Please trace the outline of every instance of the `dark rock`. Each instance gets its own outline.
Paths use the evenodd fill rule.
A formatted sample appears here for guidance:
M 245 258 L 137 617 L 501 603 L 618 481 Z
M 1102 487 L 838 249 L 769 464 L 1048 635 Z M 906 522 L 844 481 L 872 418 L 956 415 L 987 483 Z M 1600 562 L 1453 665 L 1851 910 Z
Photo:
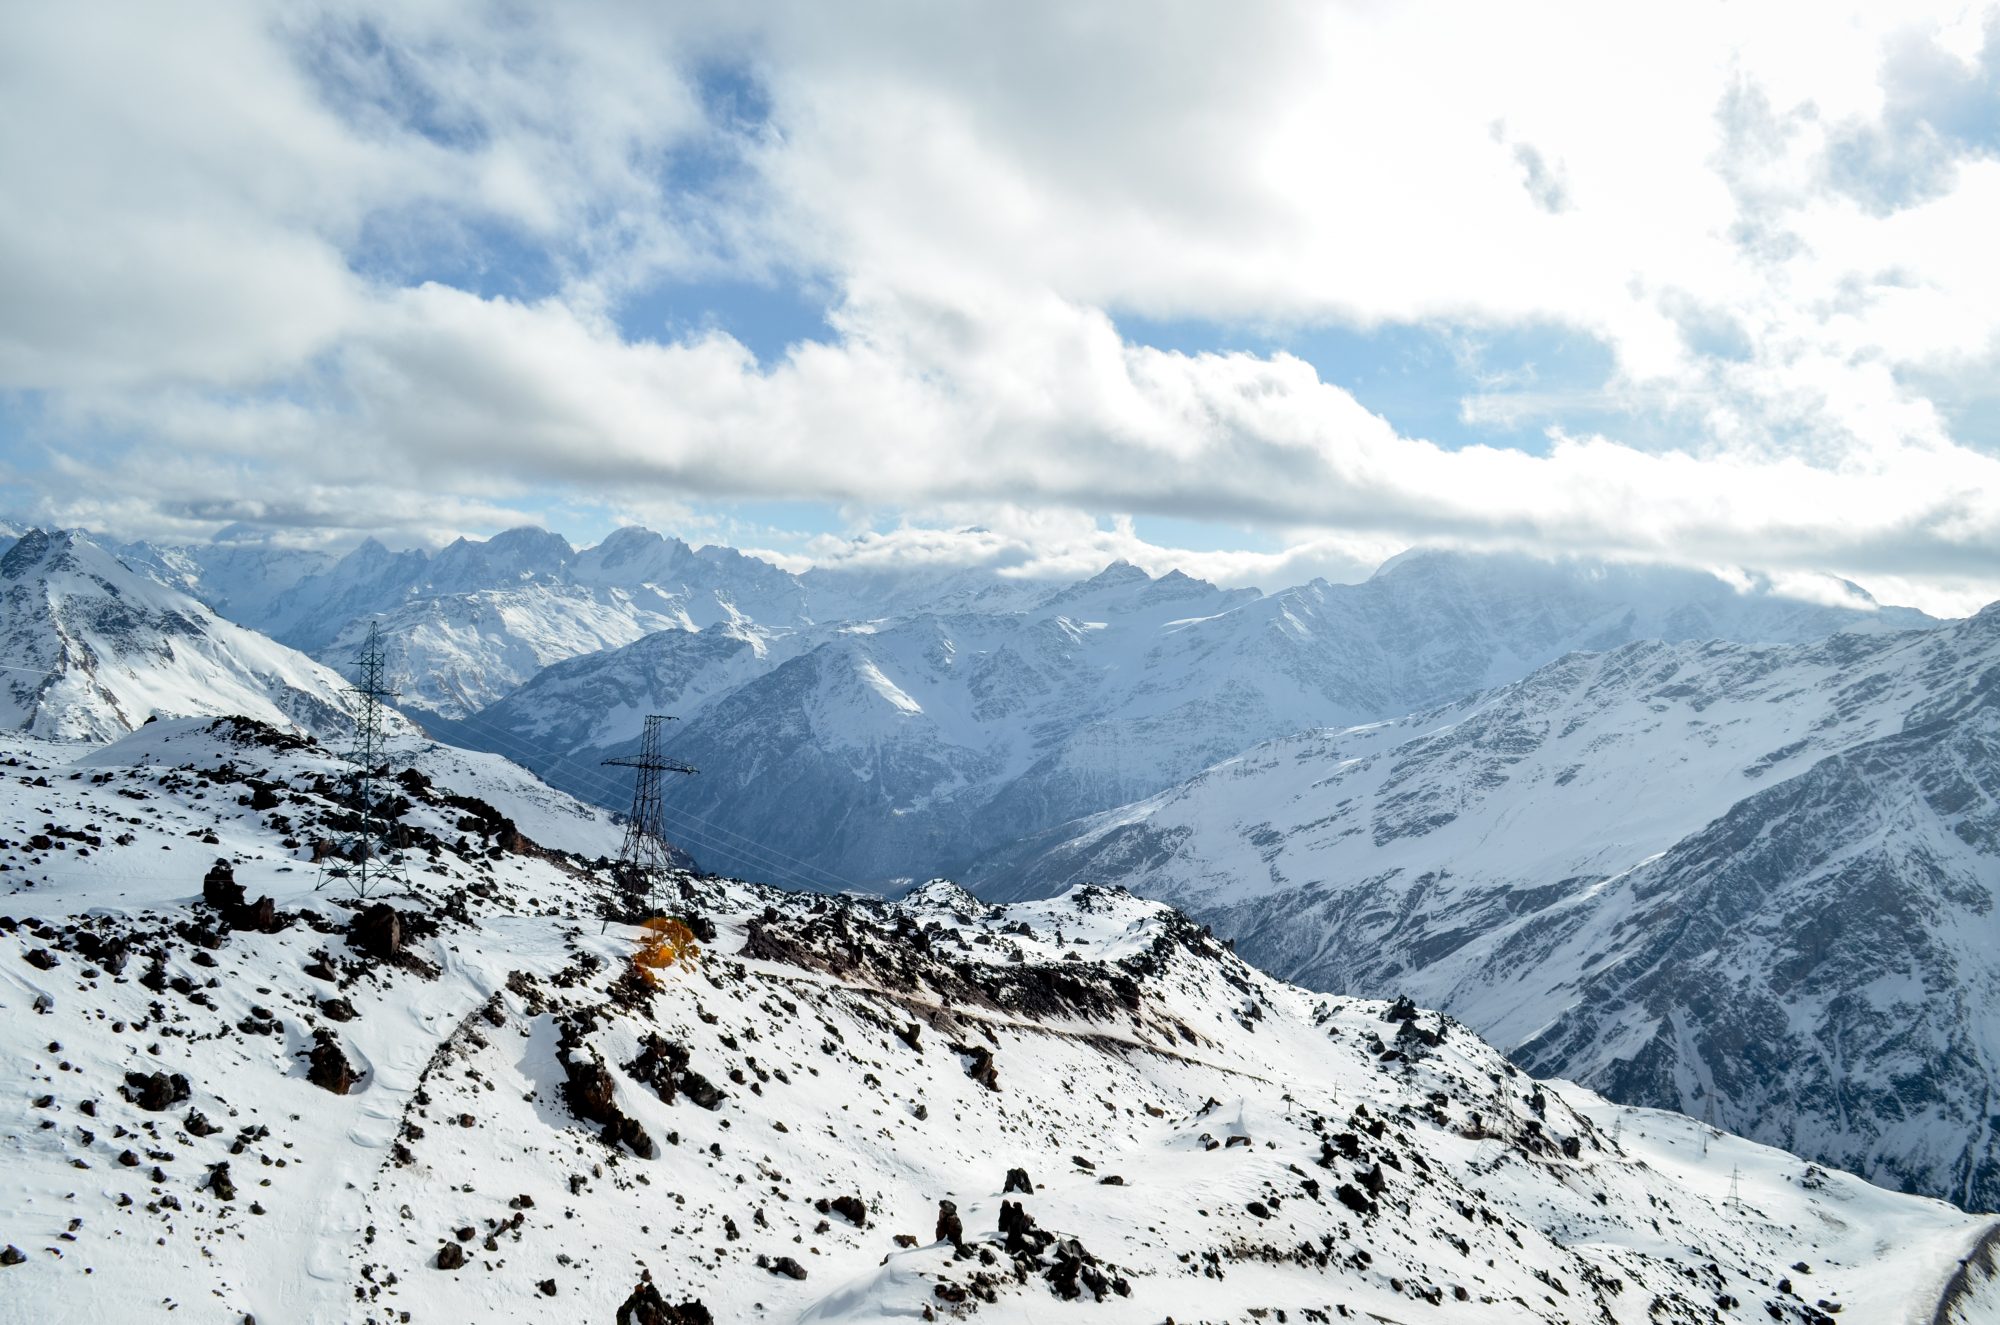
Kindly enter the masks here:
M 1033 1194 L 1035 1189 L 1024 1168 L 1010 1168 L 1007 1173 L 1003 1187 L 1003 1193 L 1020 1192 L 1026 1194 Z
M 712 1111 L 718 1108 L 721 1102 L 727 1098 L 726 1094 L 698 1073 L 690 1070 L 682 1074 L 679 1082 L 680 1088 L 690 1101 L 702 1108 Z
M 615 1318 L 616 1325 L 714 1325 L 712 1314 L 702 1303 L 691 1300 L 676 1305 L 665 1302 L 648 1276 L 638 1285 L 618 1309 Z
M 36 968 L 47 971 L 61 964 L 60 960 L 46 948 L 38 948 L 29 950 L 23 954 L 23 959 Z
M 203 879 L 202 888 L 202 899 L 208 905 L 225 913 L 243 906 L 246 900 L 244 888 L 235 881 L 231 864 L 227 860 L 218 859 L 209 869 Z
M 991 1051 L 985 1047 L 954 1042 L 948 1047 L 970 1060 L 965 1066 L 966 1074 L 989 1090 L 998 1091 L 997 1071 Z
M 831 1211 L 841 1215 L 857 1227 L 867 1227 L 867 1208 L 865 1202 L 853 1195 L 843 1195 L 831 1199 L 828 1204 Z
M 466 1259 L 463 1249 L 457 1242 L 446 1242 L 441 1245 L 435 1257 L 435 1265 L 439 1270 L 454 1271 L 463 1267 Z
M 349 923 L 347 933 L 350 944 L 358 950 L 385 962 L 396 962 L 402 957 L 405 938 L 404 915 L 386 903 L 377 903 L 356 914 Z
M 557 1295 L 557 1285 L 555 1279 L 551 1278 L 538 1281 L 537 1288 L 544 1296 L 552 1297 Z
M 15 1246 L 10 1244 L 0 1250 L 0 1266 L 13 1266 L 23 1263 L 26 1259 L 25 1255 Z
M 150 1112 L 163 1112 L 190 1098 L 191 1089 L 186 1077 L 177 1073 L 169 1075 L 161 1070 L 146 1074 L 127 1071 L 121 1093 L 140 1108 Z
M 935 1232 L 935 1240 L 949 1242 L 955 1249 L 964 1247 L 962 1222 L 955 1203 L 949 1200 L 940 1200 Z
M 350 1002 L 344 998 L 336 998 L 321 1001 L 318 1005 L 320 1012 L 329 1019 L 338 1022 L 348 1022 L 356 1019 L 358 1013 Z
M 1359 1214 L 1372 1215 L 1377 1211 L 1376 1203 L 1351 1184 L 1343 1183 L 1335 1189 L 1335 1195 L 1343 1205 Z
M 344 1054 L 331 1032 L 321 1029 L 314 1032 L 315 1045 L 311 1051 L 307 1077 L 310 1082 L 336 1095 L 347 1095 L 361 1076 Z
M 225 1201 L 232 1201 L 237 1197 L 231 1176 L 230 1165 L 226 1160 L 211 1167 L 203 1185 L 219 1199 Z
M 790 1256 L 781 1256 L 774 1258 L 759 1256 L 758 1265 L 774 1275 L 780 1275 L 795 1280 L 803 1280 L 807 1278 L 807 1270 Z

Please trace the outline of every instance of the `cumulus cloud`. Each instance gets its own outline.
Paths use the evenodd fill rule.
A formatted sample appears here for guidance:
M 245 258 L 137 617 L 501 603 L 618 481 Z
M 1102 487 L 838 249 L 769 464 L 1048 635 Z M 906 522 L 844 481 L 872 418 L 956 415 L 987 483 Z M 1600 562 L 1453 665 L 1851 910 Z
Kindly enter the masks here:
M 186 535 L 236 522 L 323 532 L 476 530 L 583 501 L 657 513 L 699 500 L 804 499 L 906 514 L 903 525 L 825 557 L 995 556 L 1024 575 L 1125 555 L 1238 583 L 1336 575 L 1417 539 L 1841 574 L 1940 605 L 2000 591 L 2000 465 L 1992 439 L 1960 435 L 1921 384 L 1978 381 L 2000 357 L 2000 259 L 1986 234 L 2000 198 L 1989 111 L 2000 33 L 1990 17 L 1701 4 L 1652 10 L 1579 4 L 1533 25 L 1488 5 L 1435 14 L 1276 3 L 1155 10 L 1055 3 L 988 10 L 789 4 L 512 11 L 345 0 L 312 16 L 231 0 L 191 18 L 142 5 L 99 23 L 50 6 L 0 17 L 0 113 L 39 130 L 0 142 L 0 379 L 20 419 L 9 476 L 52 514 Z M 1289 354 L 1177 354 L 1120 336 L 1129 315 L 1269 326 L 1565 326 L 1611 347 L 1614 374 L 1589 393 L 1593 419 L 1533 451 L 1412 438 Z M 830 335 L 762 361 L 722 331 L 638 340 L 615 320 L 620 298 L 662 280 L 804 281 L 831 293 Z M 1157 548 L 1107 514 L 1177 516 L 1257 529 L 1279 552 Z M 1470 421 L 1553 405 L 1502 387 L 1461 406 Z M 949 513 L 999 513 L 969 537 Z

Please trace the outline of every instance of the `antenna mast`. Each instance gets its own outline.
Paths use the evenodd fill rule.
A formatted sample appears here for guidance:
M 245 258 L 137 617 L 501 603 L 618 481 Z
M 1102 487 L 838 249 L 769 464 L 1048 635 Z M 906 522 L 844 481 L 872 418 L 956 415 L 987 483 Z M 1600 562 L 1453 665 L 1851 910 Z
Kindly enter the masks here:
M 386 658 L 382 645 L 379 623 L 373 623 L 357 657 L 356 684 L 348 690 L 361 701 L 356 721 L 356 746 L 347 757 L 355 767 L 349 777 L 360 822 L 359 832 L 329 867 L 324 865 L 317 891 L 335 878 L 350 879 L 355 897 L 365 901 L 375 887 L 386 882 L 407 883 L 387 856 L 390 850 L 388 822 L 380 814 L 381 797 L 376 772 L 383 759 L 383 706 L 397 694 L 386 685 Z
M 699 771 L 688 765 L 665 758 L 661 753 L 662 723 L 676 720 L 668 715 L 652 714 L 646 718 L 638 754 L 603 760 L 604 765 L 627 767 L 635 770 L 633 799 L 615 872 L 619 895 L 613 899 L 613 911 L 622 905 L 626 911 L 657 910 L 662 901 L 662 881 L 673 864 L 673 854 L 664 834 L 662 773 L 693 775 Z

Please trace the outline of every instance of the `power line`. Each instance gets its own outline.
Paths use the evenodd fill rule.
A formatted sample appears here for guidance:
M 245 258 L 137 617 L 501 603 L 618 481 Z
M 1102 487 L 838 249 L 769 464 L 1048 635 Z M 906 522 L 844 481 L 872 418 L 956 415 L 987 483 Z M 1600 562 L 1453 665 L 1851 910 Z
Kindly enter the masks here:
M 679 833 L 696 843 L 737 857 L 770 874 L 774 880 L 790 879 L 815 891 L 822 882 L 833 882 L 861 892 L 873 891 L 858 882 L 824 867 L 792 856 L 778 848 L 682 808 L 663 810 L 662 815 L 677 822 Z M 488 749 L 516 761 L 533 773 L 537 763 L 550 770 L 566 765 L 573 773 L 575 783 L 594 789 L 605 800 L 615 800 L 623 791 L 606 776 L 566 755 L 527 744 L 513 733 L 474 713 L 455 721 L 483 732 L 489 739 L 513 752 Z M 0 663 L 0 669 L 47 677 L 61 666 L 33 667 Z M 379 673 L 372 687 L 377 693 L 377 714 L 381 701 L 397 694 L 382 685 Z M 379 652 L 378 626 L 371 624 L 370 641 Z M 371 768 L 378 766 L 383 753 L 378 750 Z M 361 687 L 351 687 L 351 693 L 363 694 Z
M 662 813 L 679 823 L 680 834 L 724 852 L 731 852 L 780 879 L 790 877 L 809 888 L 826 879 L 863 892 L 872 891 L 848 877 L 790 855 L 777 848 L 679 807 Z M 476 714 L 455 721 L 460 725 L 477 729 L 494 744 L 485 751 L 507 757 L 544 780 L 559 766 L 573 770 L 573 783 L 595 788 L 599 796 L 608 801 L 624 791 L 596 769 L 576 762 L 572 757 L 532 746 L 514 733 Z M 535 763 L 539 761 L 548 772 L 536 772 Z M 701 825 L 700 829 L 689 827 L 689 823 Z

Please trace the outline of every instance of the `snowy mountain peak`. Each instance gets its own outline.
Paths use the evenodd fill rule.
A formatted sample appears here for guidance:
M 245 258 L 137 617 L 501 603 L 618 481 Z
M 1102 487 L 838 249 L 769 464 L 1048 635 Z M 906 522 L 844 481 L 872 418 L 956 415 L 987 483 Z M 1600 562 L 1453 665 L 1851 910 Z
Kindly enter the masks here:
M 0 651 L 6 662 L 0 687 L 0 724 L 49 736 L 105 740 L 138 726 L 155 714 L 240 713 L 268 722 L 320 731 L 344 731 L 349 724 L 346 685 L 337 675 L 264 637 L 216 617 L 205 605 L 129 567 L 106 549 L 78 532 L 29 530 L 0 562 Z

